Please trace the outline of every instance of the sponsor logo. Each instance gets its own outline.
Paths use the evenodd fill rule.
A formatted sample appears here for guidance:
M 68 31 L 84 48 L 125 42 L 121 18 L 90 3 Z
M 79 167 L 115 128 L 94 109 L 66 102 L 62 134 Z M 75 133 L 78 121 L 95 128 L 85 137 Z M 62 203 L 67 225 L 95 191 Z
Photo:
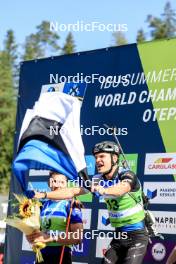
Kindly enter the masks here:
M 102 217 L 102 221 L 103 225 L 108 226 L 110 223 L 110 219 L 103 216 Z
M 75 245 L 72 246 L 72 250 L 73 256 L 88 256 L 88 253 L 90 240 L 84 239 L 83 238 L 83 242 L 81 244 Z
M 168 163 L 172 160 L 174 159 L 172 158 L 160 158 L 158 159 L 153 163 L 157 164 L 161 164 L 159 163 L 165 164 L 163 163 Z
M 144 259 L 144 263 L 160 263 L 164 264 L 166 263 L 169 256 L 171 252 L 175 246 L 175 241 L 173 240 L 166 239 L 161 242 L 156 238 L 152 238 L 152 244 L 149 243 L 148 245 L 146 254 Z M 164 255 L 165 253 L 165 257 Z
M 166 250 L 165 246 L 161 243 L 156 243 L 152 248 L 152 254 L 153 258 L 157 261 L 160 261 L 164 259 L 166 254 Z
M 153 154 L 146 154 L 145 167 L 145 174 L 174 174 L 176 170 L 176 153 L 155 153 Z
M 176 234 L 176 212 L 160 211 L 152 211 L 153 214 L 155 218 L 155 222 L 154 227 L 156 228 L 157 232 L 165 234 Z
M 108 219 L 109 219 L 109 217 L 108 210 L 104 209 L 102 209 L 98 211 L 98 220 L 97 229 L 100 230 L 114 230 L 116 229 L 112 227 Z
M 176 182 L 144 182 L 144 192 L 150 200 L 150 203 L 157 204 L 175 204 L 176 194 Z
M 152 191 L 148 189 L 147 190 L 147 197 L 150 199 L 152 199 L 156 197 L 157 195 L 157 189 L 156 189 L 153 191 Z
M 65 78 L 64 82 L 61 82 L 56 84 L 52 84 L 42 85 L 41 93 L 50 92 L 62 92 L 81 99 L 84 97 L 84 93 L 86 88 L 86 83 L 68 82 L 67 83 Z

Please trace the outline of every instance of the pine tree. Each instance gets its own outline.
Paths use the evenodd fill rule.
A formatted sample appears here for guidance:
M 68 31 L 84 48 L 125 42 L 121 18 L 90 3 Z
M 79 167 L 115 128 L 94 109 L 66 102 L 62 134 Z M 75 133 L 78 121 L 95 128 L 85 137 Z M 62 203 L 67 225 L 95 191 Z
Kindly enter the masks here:
M 117 32 L 113 33 L 114 42 L 113 40 L 114 43 L 114 46 L 119 46 L 128 44 L 128 42 L 124 34 L 125 33 L 123 33 L 119 31 L 120 32 Z
M 71 32 L 69 32 L 66 38 L 66 40 L 63 48 L 62 49 L 62 54 L 70 54 L 75 52 L 75 46 L 76 48 L 74 41 L 73 36 Z
M 175 11 L 171 8 L 171 6 L 170 2 L 167 2 L 164 8 L 164 13 L 162 14 L 163 20 L 166 26 L 166 33 L 168 38 L 171 38 L 175 36 L 176 30 L 176 15 Z
M 30 34 L 30 35 L 26 37 L 24 48 L 24 53 L 22 59 L 25 60 L 30 60 L 32 59 L 44 57 L 44 53 L 40 46 L 40 44 L 36 34 Z
M 161 18 L 158 18 L 148 14 L 147 21 L 149 23 L 149 27 L 153 30 L 151 30 L 151 35 L 152 39 L 161 39 L 174 37 L 176 34 L 176 15 L 175 11 L 171 8 L 171 6 L 170 2 L 167 2 L 164 8 L 164 12 L 161 16 Z
M 41 24 L 36 27 L 37 31 L 35 34 L 30 34 L 30 35 L 26 37 L 24 48 L 24 53 L 22 57 L 23 60 L 28 60 L 35 59 L 58 54 L 58 52 L 60 48 L 58 44 L 59 36 L 58 34 L 51 31 L 50 28 L 50 23 L 47 21 L 43 21 Z
M 140 29 L 137 34 L 137 38 L 136 39 L 137 43 L 142 43 L 146 41 L 145 34 L 143 30 L 144 29 Z
M 18 46 L 16 43 L 14 34 L 13 30 L 8 30 L 6 34 L 6 36 L 4 42 L 4 53 L 3 53 L 6 58 L 6 64 L 8 64 L 10 69 L 12 69 L 13 85 L 14 88 L 17 88 L 18 84 L 19 69 L 18 64 Z

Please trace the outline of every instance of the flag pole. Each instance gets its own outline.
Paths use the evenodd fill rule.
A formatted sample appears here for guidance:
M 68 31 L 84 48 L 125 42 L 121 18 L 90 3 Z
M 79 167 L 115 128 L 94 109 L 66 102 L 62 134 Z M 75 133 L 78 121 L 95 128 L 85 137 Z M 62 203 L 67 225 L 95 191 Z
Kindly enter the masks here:
M 67 219 L 66 232 L 66 236 L 67 238 L 68 234 L 71 218 L 72 210 L 73 210 L 74 198 L 72 198 L 70 209 L 68 218 Z M 59 264 L 62 264 L 63 259 L 64 255 L 65 245 L 63 245 L 62 248 L 60 259 Z

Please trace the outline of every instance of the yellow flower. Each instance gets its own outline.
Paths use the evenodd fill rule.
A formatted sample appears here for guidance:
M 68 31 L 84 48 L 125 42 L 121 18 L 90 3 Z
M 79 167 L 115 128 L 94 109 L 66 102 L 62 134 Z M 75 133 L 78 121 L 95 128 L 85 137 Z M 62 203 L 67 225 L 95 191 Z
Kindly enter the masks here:
M 19 212 L 22 217 L 25 218 L 32 216 L 32 204 L 31 200 L 27 199 L 24 198 L 23 202 L 22 200 L 19 206 Z
M 28 199 L 26 196 L 22 195 L 14 194 L 14 195 L 18 202 L 18 207 L 20 218 L 13 215 L 10 217 L 6 219 L 6 223 L 11 226 L 16 228 L 25 234 L 28 235 L 32 234 L 35 230 L 39 231 L 40 227 L 40 206 L 42 206 L 42 205 L 38 200 L 32 199 Z M 40 251 L 40 250 L 46 246 L 46 244 L 44 243 L 36 242 L 32 247 L 33 250 L 36 254 L 36 258 L 38 262 L 39 263 L 43 261 L 42 255 Z

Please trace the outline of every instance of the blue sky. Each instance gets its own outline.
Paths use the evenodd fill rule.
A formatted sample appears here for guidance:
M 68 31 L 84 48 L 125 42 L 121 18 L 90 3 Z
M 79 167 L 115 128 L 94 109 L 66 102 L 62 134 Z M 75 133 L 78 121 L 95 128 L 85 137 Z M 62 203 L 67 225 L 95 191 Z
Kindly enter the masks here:
M 110 23 L 115 24 L 127 24 L 128 30 L 125 34 L 130 43 L 135 42 L 137 31 L 141 27 L 147 32 L 147 25 L 145 21 L 148 13 L 159 17 L 163 10 L 166 0 L 109 0 L 110 1 L 104 0 L 74 0 L 76 1 L 66 0 L 62 1 L 56 0 L 32 0 L 28 1 L 20 0 L 13 1 L 9 0 L 1 1 L 0 18 L 0 49 L 2 49 L 3 40 L 7 30 L 12 29 L 14 30 L 17 42 L 22 45 L 27 35 L 36 31 L 35 27 L 40 24 L 42 20 L 56 21 L 60 24 L 76 23 L 78 21 L 83 21 L 83 23 L 90 23 L 93 21 L 106 24 Z M 77 51 L 96 49 L 111 46 L 113 42 L 112 32 L 104 31 L 89 32 L 83 31 L 85 32 L 73 32 Z M 62 45 L 68 32 L 58 32 L 61 38 L 58 44 Z M 176 10 L 176 0 L 170 0 L 172 8 Z

